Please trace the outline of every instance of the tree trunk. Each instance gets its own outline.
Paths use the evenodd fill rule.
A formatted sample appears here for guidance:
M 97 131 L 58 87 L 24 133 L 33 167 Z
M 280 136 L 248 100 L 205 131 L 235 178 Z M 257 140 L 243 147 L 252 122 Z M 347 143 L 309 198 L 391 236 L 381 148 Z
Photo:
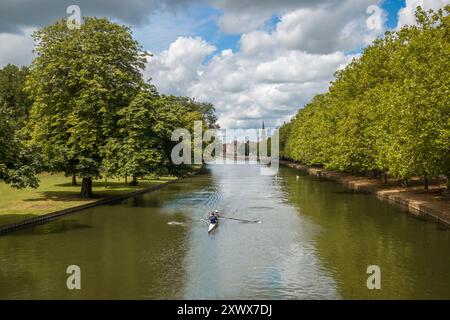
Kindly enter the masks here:
M 82 198 L 91 198 L 93 197 L 92 186 L 92 178 L 90 177 L 83 177 L 82 181 L 81 194 L 80 194 Z
M 72 176 L 72 180 L 71 185 L 73 186 L 77 186 L 77 183 L 76 176 L 74 173 Z
M 384 184 L 387 184 L 388 177 L 387 172 L 384 172 Z
M 425 177 L 424 180 L 424 186 L 426 191 L 428 192 L 429 190 L 429 182 L 428 177 Z
M 377 179 L 379 176 L 378 170 L 376 169 L 372 169 L 372 177 L 373 179 Z
M 399 184 L 399 186 L 406 188 L 409 187 L 409 183 L 408 179 L 400 179 Z
M 132 180 L 130 184 L 132 186 L 137 186 L 138 184 L 137 178 L 136 176 L 132 176 Z
M 129 176 L 125 175 L 125 184 L 129 183 L 128 182 L 128 177 Z

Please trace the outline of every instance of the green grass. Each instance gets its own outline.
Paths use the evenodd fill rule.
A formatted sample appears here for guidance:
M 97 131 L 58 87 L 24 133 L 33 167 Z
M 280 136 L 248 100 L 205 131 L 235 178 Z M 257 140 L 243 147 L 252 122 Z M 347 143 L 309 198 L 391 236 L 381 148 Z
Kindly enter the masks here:
M 91 199 L 82 199 L 79 195 L 81 187 L 80 185 L 81 181 L 78 181 L 78 186 L 71 186 L 71 177 L 66 177 L 62 174 L 51 174 L 45 173 L 39 175 L 40 183 L 39 188 L 35 189 L 28 188 L 21 190 L 14 189 L 0 181 L 0 225 L 19 221 L 28 218 L 97 201 L 106 197 L 121 195 L 167 182 L 177 178 L 171 177 L 161 177 L 159 180 L 155 179 L 147 179 L 139 180 L 138 186 L 132 186 L 125 184 L 124 180 L 113 179 L 109 179 L 106 186 L 104 180 L 97 180 L 93 182 L 93 190 L 95 197 Z

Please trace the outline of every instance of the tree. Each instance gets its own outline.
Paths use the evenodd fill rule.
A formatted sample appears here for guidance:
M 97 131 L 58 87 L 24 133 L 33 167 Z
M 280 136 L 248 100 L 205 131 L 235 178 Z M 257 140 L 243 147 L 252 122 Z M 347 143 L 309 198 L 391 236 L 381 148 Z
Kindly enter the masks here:
M 65 20 L 61 20 L 34 33 L 36 58 L 32 64 L 27 82 L 26 89 L 34 101 L 28 126 L 31 134 L 31 142 L 40 147 L 50 170 L 54 172 L 63 171 L 67 176 L 75 175 L 82 178 L 81 197 L 92 197 L 92 179 L 100 176 L 105 154 L 101 151 L 118 129 L 119 111 L 128 105 L 141 89 L 143 82 L 141 71 L 144 67 L 145 57 L 137 43 L 133 38 L 129 28 L 111 22 L 106 19 L 85 18 L 80 29 L 68 30 Z
M 185 97 L 176 97 L 172 96 L 162 96 L 157 108 L 158 116 L 154 131 L 160 142 L 164 156 L 163 161 L 164 165 L 164 169 L 167 173 L 175 175 L 184 175 L 192 170 L 192 166 L 184 164 L 178 165 L 174 165 L 171 160 L 171 153 L 174 146 L 179 143 L 171 140 L 172 132 L 176 129 L 182 128 L 187 130 L 192 134 L 194 131 L 194 125 L 195 121 L 201 121 L 203 132 L 210 128 L 219 128 L 215 122 L 217 119 L 214 114 L 214 109 L 213 104 L 196 102 L 195 100 Z M 193 141 L 191 141 L 191 148 L 194 153 L 194 148 Z M 206 147 L 207 142 L 203 142 L 202 149 Z
M 186 97 L 162 96 L 157 93 L 156 88 L 150 85 L 145 85 L 128 106 L 118 111 L 118 129 L 114 135 L 109 138 L 107 144 L 102 148 L 103 160 L 102 168 L 105 176 L 132 176 L 132 185 L 136 185 L 139 179 L 151 174 L 162 175 L 166 174 L 183 175 L 193 167 L 186 165 L 174 165 L 171 160 L 171 154 L 173 147 L 178 143 L 171 140 L 172 133 L 175 129 L 183 128 L 193 132 L 194 126 L 194 121 L 202 121 L 204 128 L 215 126 L 215 117 L 210 110 L 215 111 L 211 104 L 199 103 Z
M 39 163 L 36 150 L 26 145 L 24 134 L 22 129 L 27 118 L 31 104 L 29 97 L 23 90 L 26 77 L 29 69 L 25 67 L 19 68 L 13 65 L 9 64 L 0 70 L 0 179 L 9 184 L 14 188 L 37 187 L 39 183 L 35 173 L 39 170 Z
M 36 171 L 38 170 L 37 157 L 32 148 L 26 146 L 20 138 L 19 131 L 14 129 L 15 121 L 14 114 L 6 107 L 6 103 L 0 99 L 0 180 L 1 180 L 15 188 L 19 188 L 31 187 L 36 188 L 39 182 L 36 176 Z
M 205 128 L 213 129 L 217 129 L 220 127 L 217 123 L 217 118 L 213 104 L 206 102 L 199 102 L 192 98 L 187 97 L 183 97 L 169 96 L 169 98 L 172 102 L 177 104 L 182 105 L 186 112 L 195 112 L 200 114 L 203 121 L 205 125 Z
M 107 175 L 114 176 L 120 176 L 131 175 L 133 178 L 131 185 L 137 185 L 137 178 L 156 172 L 162 168 L 163 151 L 161 149 L 159 138 L 154 131 L 158 116 L 159 118 L 157 107 L 160 98 L 155 90 L 148 90 L 137 94 L 128 106 L 118 111 L 118 130 L 116 135 L 109 140 L 103 149 L 104 155 L 103 167 Z
M 24 92 L 25 80 L 30 71 L 26 66 L 20 68 L 14 65 L 9 64 L 0 70 L 0 98 L 3 102 L 3 108 L 9 109 L 10 116 L 10 120 L 14 121 L 16 129 L 23 127 L 26 119 L 28 118 L 28 114 L 32 103 L 28 95 Z

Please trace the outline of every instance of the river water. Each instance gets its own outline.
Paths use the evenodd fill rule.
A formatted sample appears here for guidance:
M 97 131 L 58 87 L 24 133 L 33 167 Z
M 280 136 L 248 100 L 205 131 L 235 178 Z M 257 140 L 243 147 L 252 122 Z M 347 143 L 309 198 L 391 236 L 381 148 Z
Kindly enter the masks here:
M 371 195 L 355 192 L 337 183 L 308 176 L 290 168 L 281 167 L 277 176 L 261 176 L 258 165 L 210 165 L 204 173 L 165 187 L 155 192 L 134 197 L 118 203 L 96 207 L 41 225 L 0 236 L 0 298 L 77 299 L 332 299 L 426 298 L 450 299 L 450 231 L 441 229 L 431 222 L 422 221 L 405 214 L 402 207 L 380 200 Z M 207 234 L 207 225 L 201 221 L 206 213 L 217 208 L 229 217 L 262 221 L 258 223 L 247 223 L 224 219 L 211 234 Z M 66 267 L 77 264 L 81 269 L 81 290 L 68 290 L 66 286 Z M 381 269 L 381 290 L 367 289 L 367 267 L 375 264 Z

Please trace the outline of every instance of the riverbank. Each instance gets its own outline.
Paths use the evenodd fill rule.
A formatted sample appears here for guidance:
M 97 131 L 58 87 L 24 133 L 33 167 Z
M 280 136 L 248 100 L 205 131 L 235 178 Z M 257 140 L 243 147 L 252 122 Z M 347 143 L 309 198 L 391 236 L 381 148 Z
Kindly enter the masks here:
M 84 199 L 79 196 L 80 186 L 72 186 L 70 180 L 62 174 L 50 175 L 52 174 L 40 174 L 40 187 L 36 189 L 32 189 L 16 190 L 5 184 L 0 184 L 0 233 L 53 219 L 59 216 L 119 200 L 139 194 L 152 191 L 179 180 L 179 178 L 173 177 L 161 177 L 158 179 L 142 179 L 137 186 L 131 186 L 123 181 L 115 180 L 110 180 L 106 182 L 101 180 L 97 180 L 93 182 L 93 191 L 96 197 L 88 199 Z
M 379 179 L 370 178 L 363 176 L 354 176 L 346 173 L 315 167 L 311 167 L 289 161 L 281 160 L 280 164 L 306 172 L 311 175 L 333 180 L 341 183 L 355 190 L 371 193 L 382 199 L 385 199 L 403 205 L 408 209 L 408 213 L 412 214 L 418 217 L 423 217 L 428 218 L 446 226 L 450 228 L 450 201 L 448 197 L 441 194 L 441 190 L 445 188 L 445 184 L 438 182 L 430 185 L 428 193 L 425 191 L 422 185 L 415 185 L 413 178 L 412 185 L 407 188 L 398 186 L 398 180 L 389 178 L 386 184 Z

